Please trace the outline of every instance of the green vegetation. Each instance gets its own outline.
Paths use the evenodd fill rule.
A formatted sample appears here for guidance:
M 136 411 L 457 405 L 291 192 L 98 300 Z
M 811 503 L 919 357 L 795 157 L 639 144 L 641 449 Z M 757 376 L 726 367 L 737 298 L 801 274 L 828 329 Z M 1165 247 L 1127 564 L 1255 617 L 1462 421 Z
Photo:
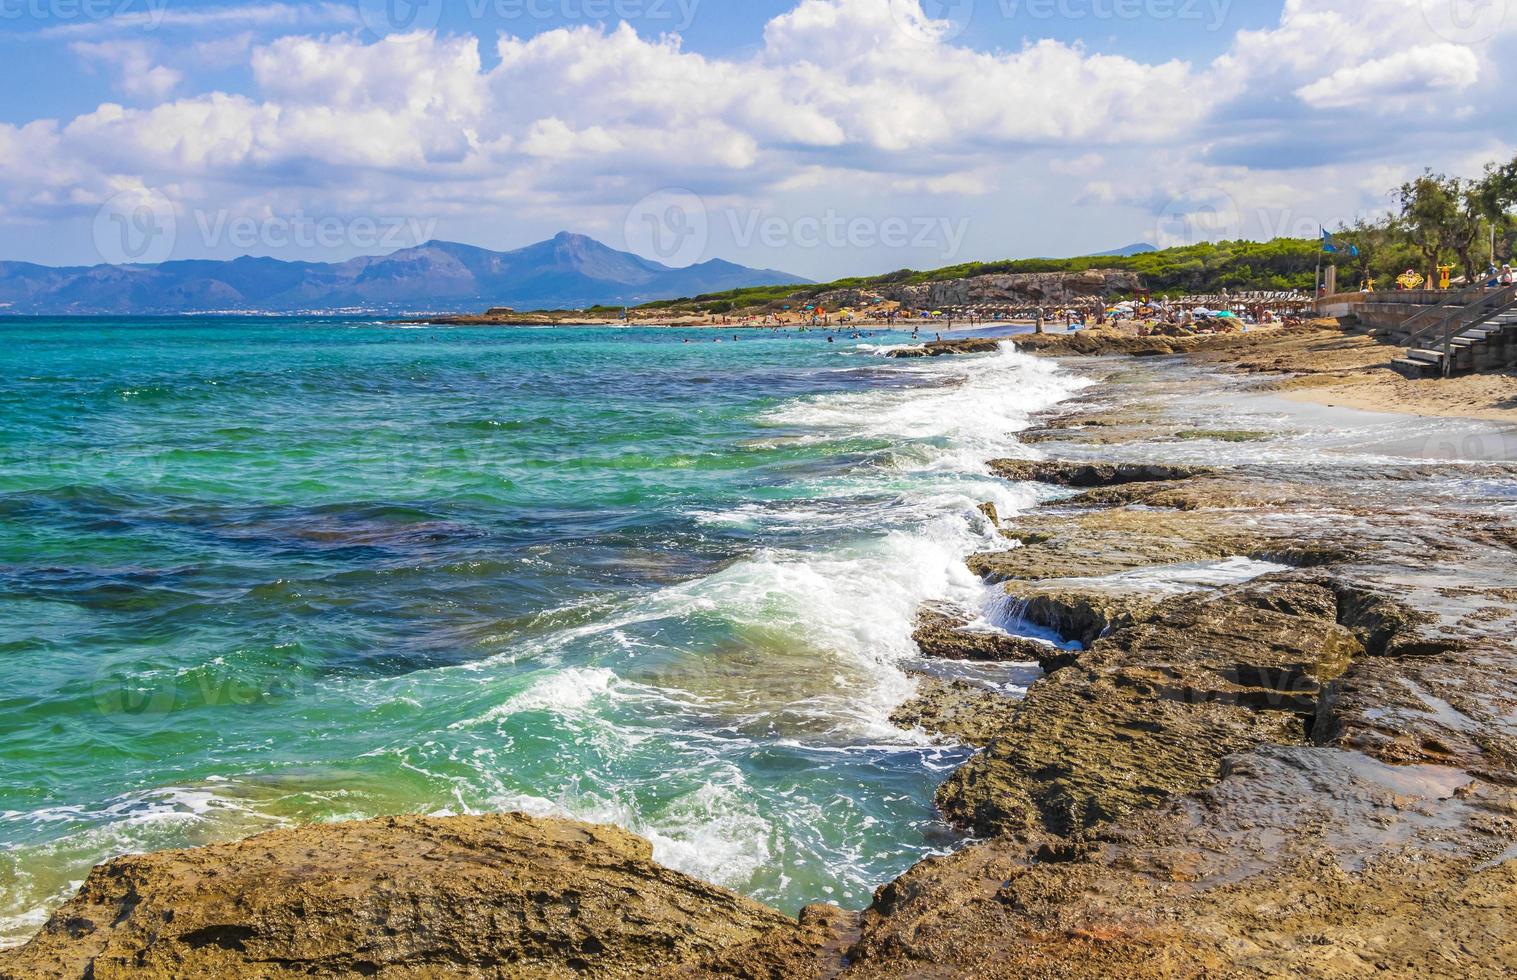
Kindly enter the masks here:
M 1398 273 L 1413 267 L 1435 282 L 1438 264 L 1452 265 L 1470 281 L 1482 281 L 1490 258 L 1488 245 L 1494 235 L 1496 263 L 1511 262 L 1517 239 L 1517 161 L 1489 165 L 1480 179 L 1451 177 L 1430 171 L 1390 192 L 1398 210 L 1379 219 L 1361 219 L 1334 232 L 1335 255 L 1323 257 L 1321 241 L 1279 238 L 1268 242 L 1232 241 L 1192 245 L 1123 257 L 1081 257 L 1065 259 L 1030 259 L 967 263 L 929 271 L 901 270 L 879 276 L 850 278 L 812 286 L 765 286 L 649 303 L 640 309 L 695 311 L 723 314 L 739 310 L 802 305 L 828 292 L 847 289 L 877 290 L 892 285 L 925 283 L 994 274 L 1035 273 L 1076 273 L 1093 270 L 1127 270 L 1137 273 L 1156 295 L 1213 294 L 1221 291 L 1284 290 L 1313 291 L 1319 258 L 1340 265 L 1340 290 L 1352 290 L 1371 278 L 1379 289 L 1391 288 Z
M 901 270 L 876 277 L 855 277 L 812 286 L 775 286 L 755 287 L 651 303 L 640 308 L 646 310 L 693 309 L 720 314 L 738 309 L 803 304 L 828 292 L 847 289 L 875 290 L 892 285 L 919 284 L 993 274 L 1040 273 L 1076 273 L 1093 270 L 1129 270 L 1137 273 L 1156 294 L 1216 293 L 1223 289 L 1309 290 L 1313 289 L 1319 242 L 1299 239 L 1278 239 L 1264 243 L 1241 241 L 1198 244 L 1124 257 L 1082 257 L 1066 259 L 1029 259 L 968 263 L 927 271 Z
M 1390 192 L 1397 209 L 1380 220 L 1362 219 L 1336 232 L 1338 248 L 1345 254 L 1352 245 L 1360 251 L 1357 258 L 1344 254 L 1362 281 L 1373 277 L 1378 288 L 1388 288 L 1401 270 L 1414 269 L 1430 282 L 1437 283 L 1439 265 L 1453 266 L 1455 276 L 1462 276 L 1469 282 L 1483 282 L 1492 259 L 1499 265 L 1511 262 L 1517 235 L 1517 159 L 1505 164 L 1489 163 L 1480 178 L 1465 178 L 1427 171 Z

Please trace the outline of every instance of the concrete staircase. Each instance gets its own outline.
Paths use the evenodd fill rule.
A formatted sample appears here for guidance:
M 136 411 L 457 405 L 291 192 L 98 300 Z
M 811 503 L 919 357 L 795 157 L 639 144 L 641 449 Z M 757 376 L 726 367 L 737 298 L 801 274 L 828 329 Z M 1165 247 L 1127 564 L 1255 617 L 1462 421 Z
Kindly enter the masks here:
M 1420 307 L 1410 316 L 1374 330 L 1377 335 L 1411 348 L 1406 357 L 1392 360 L 1392 368 L 1408 378 L 1445 377 L 1464 372 L 1501 369 L 1517 363 L 1517 286 L 1496 290 L 1471 290 L 1442 296 L 1440 302 Z

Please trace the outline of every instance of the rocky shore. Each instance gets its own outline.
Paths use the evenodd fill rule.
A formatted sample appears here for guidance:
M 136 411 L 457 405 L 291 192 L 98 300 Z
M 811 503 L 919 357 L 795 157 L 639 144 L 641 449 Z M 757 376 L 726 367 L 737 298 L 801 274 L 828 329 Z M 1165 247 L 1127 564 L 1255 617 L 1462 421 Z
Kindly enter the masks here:
M 1006 595 L 1008 633 L 977 627 L 969 611 L 931 604 L 918 614 L 921 684 L 894 720 L 982 749 L 940 787 L 939 809 L 976 838 L 957 853 L 924 861 L 878 891 L 867 910 L 811 906 L 796 919 L 654 864 L 647 844 L 619 830 L 516 816 L 386 820 L 296 829 L 202 850 L 121 858 L 101 866 L 28 946 L 0 954 L 0 978 L 125 976 L 838 977 L 1512 976 L 1517 972 L 1517 642 L 1517 468 L 1508 463 L 1325 460 L 1299 456 L 1226 464 L 1187 449 L 1273 439 L 1174 391 L 1195 392 L 1289 355 L 1300 334 L 1274 340 L 1190 350 L 1188 359 L 1126 342 L 1085 352 L 1041 338 L 1028 345 L 1061 355 L 1101 354 L 1083 365 L 1100 383 L 1022 437 L 1041 457 L 992 463 L 1001 478 L 1039 487 L 1042 507 L 997 523 L 1007 547 L 971 557 L 969 566 Z M 998 667 L 1036 663 L 1044 673 L 1021 698 L 926 669 L 937 663 Z M 1226 565 L 1232 573 L 1209 583 L 1206 570 Z
M 999 349 L 1001 341 L 991 338 L 965 338 L 956 340 L 937 340 L 928 342 L 921 345 L 897 348 L 888 352 L 887 356 L 893 358 L 916 358 L 993 352 Z

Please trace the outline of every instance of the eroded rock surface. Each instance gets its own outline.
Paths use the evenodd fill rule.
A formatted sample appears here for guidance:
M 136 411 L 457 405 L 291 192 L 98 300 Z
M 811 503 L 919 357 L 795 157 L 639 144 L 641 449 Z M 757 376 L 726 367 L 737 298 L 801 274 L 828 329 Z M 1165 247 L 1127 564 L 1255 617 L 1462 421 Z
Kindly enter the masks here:
M 1066 487 L 1089 488 L 1185 479 L 1211 472 L 1208 468 L 1154 463 L 1119 463 L 1000 459 L 989 462 L 992 472 L 1004 479 L 1048 483 Z
M 1070 837 L 1139 808 L 1156 806 L 1169 797 L 1200 789 L 1218 778 L 1224 757 L 1259 745 L 1303 743 L 1323 685 L 1341 675 L 1362 647 L 1353 633 L 1338 624 L 1336 595 L 1324 586 L 1280 581 L 1254 584 L 1224 592 L 1183 597 L 1157 607 L 1149 618 L 1120 628 L 1094 644 L 1075 664 L 1034 685 L 1007 729 L 953 775 L 939 792 L 939 806 L 947 816 L 982 835 L 1047 833 Z
M 1004 694 L 958 680 L 923 676 L 918 679 L 917 695 L 895 710 L 890 719 L 892 723 L 906 729 L 920 728 L 929 733 L 949 738 L 968 746 L 984 746 L 999 734 L 1008 729 L 1019 703 Z
M 913 638 L 924 656 L 949 660 L 1020 663 L 1046 663 L 1059 659 L 1063 653 L 1050 645 L 1031 639 L 985 629 L 969 629 L 971 620 L 967 613 L 950 606 L 930 604 L 919 610 Z
M 1004 588 L 1013 599 L 1012 614 L 1030 625 L 1049 630 L 1087 648 L 1108 631 L 1116 627 L 1145 619 L 1153 614 L 1157 606 L 1156 600 L 1135 586 L 1125 589 L 1109 586 L 1063 582 L 1027 584 L 1008 582 Z M 1074 662 L 1075 654 L 1061 651 L 1054 660 L 1043 664 L 1048 672 Z
M 432 819 L 410 817 L 275 831 L 238 843 L 117 859 L 97 868 L 74 899 L 60 909 L 36 939 L 19 949 L 0 954 L 0 978 L 266 978 L 327 976 L 630 977 L 699 969 L 706 963 L 737 954 L 759 975 L 769 965 L 795 975 L 784 963 L 802 951 L 812 965 L 824 936 L 761 904 L 654 864 L 648 842 L 615 828 L 513 815 Z
M 1455 767 L 1389 765 L 1358 752 L 1266 745 L 1226 759 L 1214 785 L 1104 825 L 1078 847 L 1001 837 L 919 865 L 880 892 L 866 919 L 847 977 L 953 976 L 1106 978 L 1363 976 L 1502 977 L 1517 972 L 1517 946 L 1509 932 L 1517 907 L 1517 799 L 1509 787 L 1480 782 Z
M 993 338 L 964 338 L 964 339 L 932 341 L 918 346 L 897 348 L 889 351 L 886 356 L 893 358 L 916 358 L 997 352 L 1001 349 L 1001 341 Z

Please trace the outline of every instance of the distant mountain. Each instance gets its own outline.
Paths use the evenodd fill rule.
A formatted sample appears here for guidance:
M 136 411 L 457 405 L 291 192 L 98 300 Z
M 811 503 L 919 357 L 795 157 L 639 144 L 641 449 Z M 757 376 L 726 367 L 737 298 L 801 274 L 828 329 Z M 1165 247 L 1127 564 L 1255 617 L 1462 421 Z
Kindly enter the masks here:
M 1109 251 L 1094 253 L 1091 257 L 1130 257 L 1136 255 L 1160 251 L 1156 246 L 1148 243 L 1138 243 Z
M 630 305 L 751 286 L 804 284 L 808 281 L 774 270 L 756 270 L 717 259 L 678 270 L 607 246 L 591 238 L 565 232 L 548 241 L 507 253 L 460 244 L 434 241 L 385 256 L 356 258 L 342 263 L 289 262 L 268 258 L 244 257 L 229 261 L 199 260 L 143 265 L 54 268 L 19 262 L 0 262 L 0 312 L 24 314 L 163 314 L 209 311 L 285 312 L 345 309 L 373 311 L 471 312 L 501 306 L 523 309 L 575 309 L 598 305 Z

